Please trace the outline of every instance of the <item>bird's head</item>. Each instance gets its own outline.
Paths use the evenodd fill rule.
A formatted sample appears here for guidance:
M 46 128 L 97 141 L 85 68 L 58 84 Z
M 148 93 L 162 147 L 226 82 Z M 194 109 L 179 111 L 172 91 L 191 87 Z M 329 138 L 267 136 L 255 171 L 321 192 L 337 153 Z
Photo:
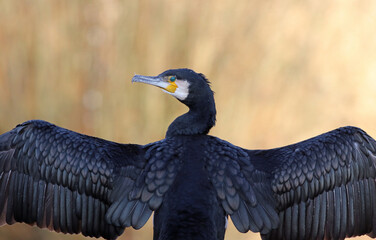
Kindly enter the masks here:
M 164 72 L 156 76 L 150 76 L 136 75 L 133 77 L 132 82 L 140 82 L 159 87 L 165 92 L 173 96 L 182 102 L 189 107 L 193 107 L 197 104 L 202 104 L 206 102 L 209 98 L 213 98 L 213 93 L 210 88 L 209 82 L 203 74 L 197 73 L 190 69 L 172 69 Z
M 132 80 L 132 82 L 140 82 L 159 87 L 165 92 L 173 96 L 190 108 L 189 112 L 179 117 L 171 124 L 167 133 L 167 136 L 176 135 L 206 134 L 215 123 L 216 112 L 214 98 L 209 82 L 203 74 L 197 73 L 190 69 L 170 69 L 156 76 L 151 76 L 135 75 Z

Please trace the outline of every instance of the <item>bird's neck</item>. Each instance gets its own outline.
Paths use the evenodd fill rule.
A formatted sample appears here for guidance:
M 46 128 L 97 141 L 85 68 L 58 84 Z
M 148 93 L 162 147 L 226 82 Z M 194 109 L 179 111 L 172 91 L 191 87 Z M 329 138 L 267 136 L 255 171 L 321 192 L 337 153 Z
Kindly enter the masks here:
M 166 137 L 170 137 L 180 135 L 194 135 L 207 134 L 211 128 L 215 125 L 216 115 L 216 111 L 214 103 L 209 106 L 203 106 L 199 107 L 191 106 L 189 111 L 175 119 L 170 125 L 166 134 Z

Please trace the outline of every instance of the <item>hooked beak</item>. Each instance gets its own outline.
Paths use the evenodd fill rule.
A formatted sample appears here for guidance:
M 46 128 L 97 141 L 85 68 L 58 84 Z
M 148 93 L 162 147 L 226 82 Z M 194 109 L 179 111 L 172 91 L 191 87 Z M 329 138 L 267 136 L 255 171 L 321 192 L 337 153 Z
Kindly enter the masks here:
M 169 85 L 162 77 L 158 76 L 151 76 L 135 75 L 132 79 L 132 83 L 134 82 L 138 82 L 147 84 L 161 88 L 165 90 L 166 90 Z
M 163 91 L 173 96 L 182 101 L 186 99 L 189 93 L 189 83 L 185 80 L 174 79 L 174 81 L 171 81 L 171 76 L 152 76 L 136 75 L 132 78 L 132 82 L 139 82 L 147 84 L 161 88 L 162 90 Z
M 174 82 L 170 82 L 163 77 L 157 76 L 150 76 L 136 75 L 132 78 L 132 82 L 138 82 L 145 83 L 151 85 L 156 86 L 162 89 L 166 92 L 171 94 L 175 92 L 178 87 L 176 83 Z

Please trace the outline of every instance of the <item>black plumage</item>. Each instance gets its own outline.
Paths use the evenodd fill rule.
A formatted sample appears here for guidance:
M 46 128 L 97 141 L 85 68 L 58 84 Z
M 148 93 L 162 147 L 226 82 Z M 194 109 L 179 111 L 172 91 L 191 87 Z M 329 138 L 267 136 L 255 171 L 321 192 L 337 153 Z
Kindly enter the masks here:
M 121 144 L 73 132 L 39 120 L 29 121 L 0 136 L 0 224 L 23 222 L 63 233 L 81 233 L 86 236 L 114 239 L 130 226 L 139 229 L 144 225 L 154 210 L 154 240 L 176 239 L 215 240 L 224 239 L 226 218 L 229 214 L 239 232 L 260 232 L 263 239 L 338 239 L 365 234 L 376 236 L 376 142 L 363 131 L 354 127 L 341 128 L 296 144 L 269 150 L 247 150 L 207 134 L 214 125 L 216 112 L 213 94 L 208 81 L 204 76 L 188 69 L 176 69 L 167 71 L 155 77 L 135 76 L 132 81 L 147 83 L 161 88 L 189 107 L 189 111 L 175 120 L 169 127 L 165 139 L 147 145 Z

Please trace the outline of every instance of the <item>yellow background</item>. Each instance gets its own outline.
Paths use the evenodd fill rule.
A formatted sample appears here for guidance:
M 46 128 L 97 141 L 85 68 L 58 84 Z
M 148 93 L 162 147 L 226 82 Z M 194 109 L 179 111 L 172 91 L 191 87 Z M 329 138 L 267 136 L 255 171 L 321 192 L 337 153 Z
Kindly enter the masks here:
M 271 0 L 266 1 L 248 0 L 227 1 L 211 0 L 157 1 L 153 0 L 127 1 L 104 0 L 100 1 L 0 0 L 0 132 L 4 132 L 27 119 L 43 119 L 69 129 L 119 142 L 144 144 L 164 138 L 165 131 L 172 120 L 186 111 L 185 106 L 155 87 L 131 83 L 132 74 L 156 75 L 169 68 L 187 67 L 203 73 L 211 80 L 217 104 L 217 125 L 210 133 L 245 148 L 271 148 L 299 141 L 344 125 L 360 126 L 372 136 L 376 137 L 376 0 L 321 1 Z M 66 236 L 17 224 L 0 228 L 0 239 L 84 239 L 80 236 Z M 151 221 L 140 231 L 127 230 L 120 239 L 151 239 L 152 225 Z M 258 234 L 238 234 L 231 225 L 226 239 L 259 239 Z

